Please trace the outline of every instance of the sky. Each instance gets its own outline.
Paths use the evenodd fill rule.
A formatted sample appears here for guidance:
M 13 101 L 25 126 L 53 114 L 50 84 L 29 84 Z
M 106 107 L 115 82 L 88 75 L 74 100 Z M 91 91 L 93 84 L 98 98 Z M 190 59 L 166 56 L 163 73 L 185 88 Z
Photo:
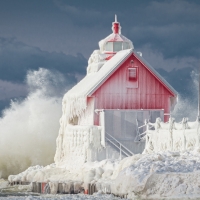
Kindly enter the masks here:
M 87 61 L 92 52 L 98 48 L 98 42 L 107 36 L 112 32 L 111 26 L 116 13 L 122 28 L 122 34 L 132 41 L 135 49 L 143 53 L 143 57 L 164 76 L 177 91 L 186 96 L 191 95 L 191 85 L 193 80 L 192 71 L 198 69 L 200 62 L 200 0 L 117 0 L 103 0 L 99 1 L 91 0 L 6 0 L 0 0 L 0 111 L 9 104 L 10 99 L 17 98 L 24 98 L 27 94 L 27 87 L 25 83 L 27 71 L 43 68 L 47 69 L 53 72 L 58 72 L 64 75 L 68 81 L 68 83 L 74 85 L 77 81 L 77 77 L 82 77 L 86 74 Z

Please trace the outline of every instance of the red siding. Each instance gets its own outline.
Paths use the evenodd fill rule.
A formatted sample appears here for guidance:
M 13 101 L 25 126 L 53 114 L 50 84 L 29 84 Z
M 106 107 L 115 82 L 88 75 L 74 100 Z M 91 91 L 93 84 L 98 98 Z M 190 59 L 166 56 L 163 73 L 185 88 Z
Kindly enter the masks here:
M 121 67 L 119 67 L 117 71 L 110 76 L 108 80 L 103 83 L 92 96 L 95 97 L 95 104 L 94 109 L 164 109 L 164 113 L 169 113 L 170 109 L 170 103 L 169 99 L 172 95 L 166 88 L 137 58 L 132 54 L 128 59 L 128 60 L 123 63 Z M 132 65 L 134 67 L 138 67 L 138 88 L 136 82 L 132 82 L 128 80 L 127 74 L 127 70 L 131 67 L 131 60 L 135 61 Z M 98 115 L 95 114 L 94 121 L 95 125 L 98 125 Z M 167 117 L 164 118 L 167 120 Z

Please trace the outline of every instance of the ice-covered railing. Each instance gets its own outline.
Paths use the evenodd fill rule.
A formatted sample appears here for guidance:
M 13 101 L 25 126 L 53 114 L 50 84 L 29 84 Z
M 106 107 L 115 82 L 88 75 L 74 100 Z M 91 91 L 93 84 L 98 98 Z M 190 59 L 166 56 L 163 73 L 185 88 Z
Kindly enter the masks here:
M 162 122 L 160 118 L 157 118 L 155 123 L 147 123 L 146 139 L 146 143 L 144 153 L 149 153 L 169 150 L 170 151 L 178 151 L 193 150 L 199 148 L 199 138 L 200 134 L 199 129 L 200 122 L 198 118 L 195 122 L 190 122 L 189 123 L 188 118 L 183 118 L 183 119 L 180 123 L 174 122 L 176 121 L 172 118 L 169 119 L 169 122 L 166 123 Z M 153 126 L 155 130 L 150 130 L 149 126 Z
M 70 125 L 66 126 L 66 132 L 63 134 L 59 134 L 58 138 L 57 139 L 57 148 L 55 158 L 55 162 L 58 166 L 61 165 L 65 164 L 65 162 L 70 163 L 75 163 L 75 165 L 89 161 L 92 161 L 97 160 L 96 156 L 97 156 L 95 152 L 100 151 L 102 147 L 100 141 L 101 143 L 101 128 L 97 126 L 77 126 Z
M 150 124 L 148 120 L 145 120 L 144 124 L 140 126 L 138 125 L 138 121 L 136 118 L 136 125 L 137 129 L 136 127 L 137 134 L 135 138 L 135 142 L 141 142 L 145 141 L 147 132 L 147 128 L 149 130 L 153 128 L 154 130 L 154 126 L 152 126 L 151 122 Z M 140 132 L 143 131 L 142 133 Z

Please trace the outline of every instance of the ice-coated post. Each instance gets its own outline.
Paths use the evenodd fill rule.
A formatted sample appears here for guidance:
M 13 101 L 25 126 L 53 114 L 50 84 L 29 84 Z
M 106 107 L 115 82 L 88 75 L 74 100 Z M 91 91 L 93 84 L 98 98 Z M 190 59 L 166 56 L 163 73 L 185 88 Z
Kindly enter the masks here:
M 120 161 L 121 159 L 121 143 L 120 145 Z
M 145 139 L 146 137 L 145 144 L 145 149 L 147 147 L 148 139 L 149 125 L 149 119 L 148 122 L 145 118 L 146 131 Z

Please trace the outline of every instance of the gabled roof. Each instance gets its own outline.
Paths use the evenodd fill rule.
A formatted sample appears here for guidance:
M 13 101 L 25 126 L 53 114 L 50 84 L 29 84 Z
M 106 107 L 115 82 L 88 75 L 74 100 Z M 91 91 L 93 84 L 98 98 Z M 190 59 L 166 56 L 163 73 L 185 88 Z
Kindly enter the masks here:
M 150 64 L 142 57 L 141 57 L 134 49 L 133 52 L 136 58 L 145 66 L 146 66 L 146 67 L 159 81 L 164 84 L 169 91 L 175 95 L 173 96 L 177 96 L 178 94 L 178 92 L 163 78 Z
M 178 93 L 176 91 L 151 65 L 134 50 L 133 49 L 130 49 L 126 50 L 120 51 L 104 64 L 101 69 L 97 72 L 88 74 L 76 85 L 70 90 L 66 93 L 63 100 L 66 105 L 66 111 L 69 112 L 69 118 L 73 118 L 73 116 L 77 115 L 81 115 L 81 114 L 87 106 L 87 97 L 92 95 L 123 63 L 128 59 L 131 54 L 134 54 L 137 59 L 167 88 L 172 95 L 176 98 Z
M 76 85 L 70 90 L 69 90 L 68 94 L 81 94 L 81 96 L 89 96 L 93 94 L 112 74 L 116 71 L 121 64 L 125 62 L 126 59 L 133 53 L 140 62 L 145 65 L 150 72 L 161 82 L 165 85 L 168 90 L 176 96 L 178 94 L 176 90 L 155 70 L 143 57 L 139 56 L 137 52 L 136 51 L 132 49 L 127 49 L 129 50 L 124 50 L 117 53 L 113 58 L 106 62 L 98 72 L 94 73 L 92 73 L 86 76 Z
M 76 85 L 70 90 L 69 90 L 67 94 L 70 95 L 76 95 L 80 94 L 82 96 L 90 96 L 96 89 L 100 87 L 103 82 L 112 74 L 116 71 L 121 64 L 131 55 L 132 51 L 132 49 L 130 49 L 126 50 L 120 51 L 104 64 L 101 69 L 97 72 L 88 74 Z

